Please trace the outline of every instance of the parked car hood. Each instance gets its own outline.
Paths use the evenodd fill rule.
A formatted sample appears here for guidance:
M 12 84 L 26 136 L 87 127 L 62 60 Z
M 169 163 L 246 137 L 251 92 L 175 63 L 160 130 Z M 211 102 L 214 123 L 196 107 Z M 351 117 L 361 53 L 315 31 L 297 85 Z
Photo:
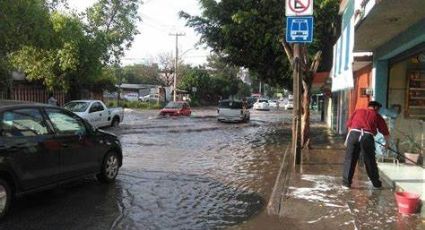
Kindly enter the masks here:
M 117 135 L 114 134 L 114 133 L 106 131 L 102 129 L 97 129 L 97 133 L 101 134 L 102 135 L 116 139 L 118 139 Z

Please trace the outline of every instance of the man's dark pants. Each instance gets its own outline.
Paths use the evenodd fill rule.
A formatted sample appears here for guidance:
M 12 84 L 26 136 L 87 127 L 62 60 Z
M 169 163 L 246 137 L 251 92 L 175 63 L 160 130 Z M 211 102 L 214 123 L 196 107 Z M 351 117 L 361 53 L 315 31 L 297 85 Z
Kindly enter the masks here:
M 360 132 L 351 131 L 349 135 L 347 141 L 347 145 L 345 159 L 344 163 L 343 178 L 343 183 L 349 186 L 351 185 L 357 162 L 359 158 L 360 153 L 362 153 L 367 173 L 370 179 L 375 187 L 381 187 L 381 182 L 379 179 L 379 175 L 376 161 L 375 156 L 375 149 L 374 138 L 372 134 L 364 133 L 362 137 Z

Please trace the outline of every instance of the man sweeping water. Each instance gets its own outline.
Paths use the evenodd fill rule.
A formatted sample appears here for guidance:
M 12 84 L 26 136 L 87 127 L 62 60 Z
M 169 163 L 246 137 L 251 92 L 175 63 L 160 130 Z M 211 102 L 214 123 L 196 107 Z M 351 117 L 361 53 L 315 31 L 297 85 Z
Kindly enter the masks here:
M 356 109 L 347 122 L 347 125 L 349 132 L 346 139 L 346 153 L 344 162 L 343 177 L 342 183 L 344 187 L 351 188 L 352 180 L 360 153 L 364 154 L 363 155 L 366 171 L 370 180 L 375 188 L 383 187 L 379 177 L 378 169 L 375 157 L 375 150 L 374 137 L 378 131 L 384 135 L 386 142 L 385 147 L 388 148 L 389 140 L 390 137 L 387 125 L 382 117 L 378 112 L 382 105 L 376 101 L 370 101 L 367 109 Z

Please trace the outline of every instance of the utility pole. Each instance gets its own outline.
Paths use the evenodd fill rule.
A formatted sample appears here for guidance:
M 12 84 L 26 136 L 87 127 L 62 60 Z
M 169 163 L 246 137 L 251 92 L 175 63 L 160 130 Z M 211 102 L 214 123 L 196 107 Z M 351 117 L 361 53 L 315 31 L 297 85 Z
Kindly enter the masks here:
M 173 99 L 174 103 L 176 100 L 176 89 L 177 91 L 176 85 L 178 70 L 178 37 L 181 36 L 185 36 L 185 33 L 171 33 L 168 35 L 172 36 L 175 36 L 176 42 L 176 49 L 175 66 L 175 70 L 173 86 L 173 92 L 174 90 Z
M 260 79 L 259 88 L 259 92 L 261 96 L 262 94 L 262 83 Z

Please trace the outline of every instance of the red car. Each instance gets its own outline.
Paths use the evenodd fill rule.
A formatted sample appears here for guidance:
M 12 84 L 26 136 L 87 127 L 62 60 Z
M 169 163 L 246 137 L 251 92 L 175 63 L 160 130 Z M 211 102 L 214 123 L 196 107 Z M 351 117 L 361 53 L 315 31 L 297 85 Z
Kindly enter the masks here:
M 170 102 L 160 111 L 160 115 L 163 116 L 189 116 L 191 115 L 191 111 L 190 107 L 188 103 L 184 101 L 177 101 L 175 102 Z

